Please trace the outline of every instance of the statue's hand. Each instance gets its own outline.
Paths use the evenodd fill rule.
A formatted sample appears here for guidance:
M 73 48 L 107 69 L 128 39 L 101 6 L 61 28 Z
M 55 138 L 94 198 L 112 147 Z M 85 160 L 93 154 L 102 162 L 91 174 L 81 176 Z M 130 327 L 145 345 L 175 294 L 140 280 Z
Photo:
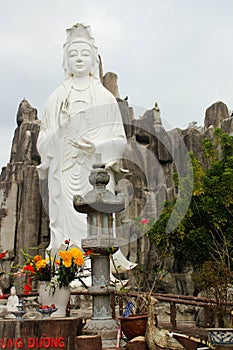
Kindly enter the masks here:
M 88 139 L 86 138 L 82 138 L 81 140 L 76 142 L 72 140 L 69 140 L 68 143 L 74 147 L 79 149 L 85 152 L 90 153 L 94 153 L 95 151 L 95 144 Z
M 70 120 L 70 115 L 68 110 L 69 104 L 68 99 L 66 99 L 65 102 L 62 102 L 60 108 L 59 112 L 58 123 L 60 128 L 63 128 L 67 126 Z
M 88 153 L 94 153 L 95 151 L 95 144 L 88 139 L 87 138 L 83 138 L 77 143 L 79 144 L 79 148 L 84 151 Z

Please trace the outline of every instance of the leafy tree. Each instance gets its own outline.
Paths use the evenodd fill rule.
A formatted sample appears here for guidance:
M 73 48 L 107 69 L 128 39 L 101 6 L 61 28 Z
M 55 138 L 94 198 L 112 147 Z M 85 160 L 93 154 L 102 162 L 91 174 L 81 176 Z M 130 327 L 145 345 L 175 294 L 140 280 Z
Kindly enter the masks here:
M 233 221 L 233 137 L 225 133 L 220 129 L 215 129 L 213 140 L 204 138 L 203 147 L 207 165 L 206 169 L 191 153 L 194 177 L 194 187 L 191 202 L 188 210 L 180 223 L 172 232 L 168 233 L 165 231 L 168 220 L 174 208 L 175 200 L 166 202 L 162 213 L 159 219 L 150 229 L 147 234 L 150 239 L 158 248 L 163 255 L 169 254 L 173 252 L 175 260 L 178 262 L 177 273 L 186 262 L 191 262 L 195 269 L 199 267 L 208 259 L 219 261 L 225 264 L 231 269 L 233 262 L 232 258 L 233 254 L 233 237 L 232 233 Z

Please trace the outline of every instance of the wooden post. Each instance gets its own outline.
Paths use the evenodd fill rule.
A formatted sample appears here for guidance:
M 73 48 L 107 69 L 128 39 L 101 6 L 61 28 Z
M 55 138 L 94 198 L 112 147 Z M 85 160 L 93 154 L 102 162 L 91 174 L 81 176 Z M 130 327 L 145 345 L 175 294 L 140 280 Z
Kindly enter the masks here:
M 175 330 L 176 330 L 177 323 L 176 322 L 176 303 L 174 302 L 170 302 L 170 320 L 172 325 L 172 329 Z
M 209 326 L 209 309 L 208 307 L 204 307 L 203 309 L 204 327 L 208 328 Z
M 213 312 L 211 308 L 208 305 L 203 308 L 204 314 L 204 326 L 205 328 L 209 328 L 214 327 L 214 323 Z
M 119 297 L 119 315 L 122 316 L 123 312 L 123 299 L 120 295 Z
M 84 336 L 80 336 L 76 337 L 75 342 L 75 350 L 102 350 L 102 345 L 101 336 L 99 335 L 82 335 Z

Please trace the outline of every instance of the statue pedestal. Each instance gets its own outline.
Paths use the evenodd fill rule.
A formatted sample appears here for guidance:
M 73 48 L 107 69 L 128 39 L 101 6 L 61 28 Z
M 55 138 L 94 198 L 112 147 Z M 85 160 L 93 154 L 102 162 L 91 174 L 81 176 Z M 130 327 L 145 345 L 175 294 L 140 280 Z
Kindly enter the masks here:
M 118 325 L 116 321 L 112 317 L 111 298 L 111 294 L 115 291 L 115 287 L 110 287 L 110 259 L 108 255 L 104 255 L 97 253 L 91 257 L 92 275 L 92 285 L 89 289 L 89 292 L 93 295 L 92 314 L 92 318 L 85 326 L 82 331 L 82 335 L 92 335 L 99 334 L 102 339 L 102 343 L 103 347 L 108 349 L 115 348 L 116 344 Z M 98 251 L 101 251 L 100 246 Z
M 118 326 L 117 322 L 113 319 L 112 318 L 106 319 L 94 319 L 92 318 L 88 324 L 84 327 L 82 331 L 82 335 L 95 335 L 97 334 L 101 336 L 103 349 L 104 348 L 109 349 L 115 349 L 116 345 L 117 337 L 117 332 Z

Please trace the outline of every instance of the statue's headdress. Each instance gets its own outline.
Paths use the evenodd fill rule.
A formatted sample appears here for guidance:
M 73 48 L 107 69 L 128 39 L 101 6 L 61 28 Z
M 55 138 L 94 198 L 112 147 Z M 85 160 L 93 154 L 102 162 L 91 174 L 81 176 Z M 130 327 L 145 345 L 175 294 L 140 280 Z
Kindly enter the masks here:
M 73 27 L 66 30 L 67 35 L 67 39 L 66 42 L 63 47 L 64 49 L 64 55 L 63 66 L 65 73 L 65 78 L 69 78 L 71 75 L 67 62 L 67 52 L 68 48 L 72 43 L 79 42 L 85 42 L 89 44 L 91 48 L 93 57 L 93 62 L 92 73 L 91 71 L 92 76 L 98 79 L 99 79 L 99 58 L 96 44 L 93 35 L 91 31 L 90 26 L 85 25 L 85 24 L 78 23 L 74 25 L 73 26 Z

